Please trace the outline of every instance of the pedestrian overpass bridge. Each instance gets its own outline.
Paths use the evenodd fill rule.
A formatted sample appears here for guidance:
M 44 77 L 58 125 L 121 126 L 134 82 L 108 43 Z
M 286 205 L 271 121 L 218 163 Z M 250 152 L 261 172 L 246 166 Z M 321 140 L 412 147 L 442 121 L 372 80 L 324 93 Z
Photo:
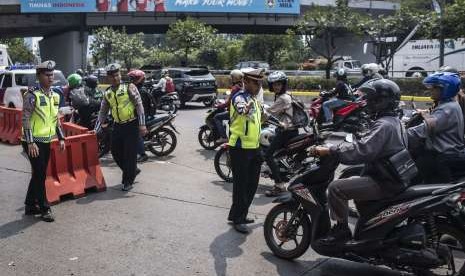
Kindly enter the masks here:
M 102 26 L 125 27 L 128 32 L 165 33 L 169 25 L 179 19 L 189 16 L 197 19 L 216 28 L 221 33 L 283 33 L 290 27 L 294 25 L 302 14 L 311 9 L 313 5 L 334 5 L 335 0 L 300 0 L 300 14 L 269 14 L 247 13 L 193 13 L 181 12 L 159 13 L 149 12 L 67 13 L 21 13 L 20 0 L 0 0 L 0 37 L 17 37 L 44 36 L 40 43 L 41 59 L 55 59 L 65 73 L 73 72 L 75 68 L 82 67 L 86 64 L 87 42 L 87 35 L 94 29 Z M 369 12 L 375 14 L 391 12 L 397 8 L 399 4 L 387 1 L 354 0 L 349 2 L 349 6 L 355 9 Z M 56 50 L 57 44 L 60 50 Z

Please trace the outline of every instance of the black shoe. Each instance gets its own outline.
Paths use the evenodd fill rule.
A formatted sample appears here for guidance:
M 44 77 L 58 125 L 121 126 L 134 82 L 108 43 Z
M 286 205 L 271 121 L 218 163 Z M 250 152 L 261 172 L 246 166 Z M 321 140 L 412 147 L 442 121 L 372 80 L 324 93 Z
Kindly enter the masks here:
M 137 162 L 141 162 L 139 163 L 146 162 L 148 160 L 148 156 L 146 155 L 142 155 L 137 158 Z
M 55 220 L 53 215 L 51 209 L 47 209 L 49 210 L 44 211 L 41 216 L 43 221 L 48 222 L 54 222 Z
M 265 191 L 265 195 L 268 197 L 276 197 L 280 195 L 281 194 L 286 191 L 286 189 L 278 187 L 279 186 L 274 186 L 272 189 Z
M 350 240 L 352 239 L 352 234 L 347 224 L 343 223 L 339 223 L 337 224 L 331 228 L 327 237 L 321 239 L 320 241 L 325 244 L 340 244 L 345 243 Z
M 37 215 L 42 213 L 40 209 L 36 206 L 34 206 L 26 205 L 25 208 L 25 214 L 26 216 L 31 215 Z
M 234 229 L 238 232 L 244 234 L 248 234 L 249 232 L 249 230 L 245 224 L 234 224 Z
M 131 184 L 123 184 L 122 191 L 130 191 L 133 187 L 133 185 Z
M 244 222 L 244 224 L 251 224 L 255 222 L 255 220 L 250 218 L 246 218 Z

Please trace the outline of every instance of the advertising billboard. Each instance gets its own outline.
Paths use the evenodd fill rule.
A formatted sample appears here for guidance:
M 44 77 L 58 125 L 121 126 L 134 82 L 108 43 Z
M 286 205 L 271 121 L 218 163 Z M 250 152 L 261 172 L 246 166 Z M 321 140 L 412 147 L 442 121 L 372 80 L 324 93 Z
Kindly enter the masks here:
M 260 13 L 283 14 L 300 14 L 300 0 L 21 0 L 21 13 L 78 13 L 101 12 L 153 12 L 157 13 L 170 12 L 231 13 Z

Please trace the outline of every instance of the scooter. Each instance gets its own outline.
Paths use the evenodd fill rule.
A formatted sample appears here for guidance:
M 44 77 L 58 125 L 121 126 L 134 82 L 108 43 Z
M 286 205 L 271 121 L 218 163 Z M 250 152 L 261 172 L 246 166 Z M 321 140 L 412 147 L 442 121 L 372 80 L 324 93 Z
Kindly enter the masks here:
M 152 153 L 157 156 L 164 156 L 168 155 L 173 152 L 176 147 L 177 143 L 177 138 L 175 133 L 180 134 L 176 129 L 173 124 L 177 114 L 167 113 L 169 114 L 160 114 L 150 119 L 146 120 L 146 125 L 148 130 L 148 134 L 144 138 L 144 148 Z
M 356 224 L 353 239 L 342 244 L 326 244 L 320 240 L 328 234 L 331 225 L 327 204 L 326 189 L 334 177 L 335 171 L 339 164 L 335 157 L 325 157 L 308 164 L 305 170 L 289 181 L 288 192 L 274 200 L 276 204 L 267 215 L 264 225 L 264 235 L 267 245 L 276 256 L 288 260 L 300 257 L 311 247 L 317 253 L 324 256 L 340 258 L 361 263 L 387 266 L 395 270 L 423 275 L 430 275 L 429 273 L 446 273 L 438 275 L 464 275 L 465 271 L 463 255 L 465 246 L 465 232 L 462 227 L 465 216 L 465 210 L 460 200 L 465 196 L 465 182 L 454 185 L 422 185 L 410 187 L 397 196 L 380 201 L 356 202 L 357 208 L 361 215 Z
M 213 107 L 207 111 L 205 119 L 205 124 L 199 128 L 198 139 L 199 142 L 202 147 L 208 150 L 212 150 L 218 147 L 220 145 L 216 141 L 220 138 L 220 134 L 219 134 L 216 126 L 214 120 L 214 116 L 227 110 L 222 108 Z M 224 103 L 224 100 L 216 100 L 215 106 Z

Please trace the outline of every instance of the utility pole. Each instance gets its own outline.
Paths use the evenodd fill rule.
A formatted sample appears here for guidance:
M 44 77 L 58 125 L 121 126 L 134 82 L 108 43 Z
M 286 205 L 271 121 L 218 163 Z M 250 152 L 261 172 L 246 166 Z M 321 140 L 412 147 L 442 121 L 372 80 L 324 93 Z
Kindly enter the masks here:
M 444 26 L 444 15 L 445 1 L 443 0 L 433 0 L 433 7 L 440 19 L 440 26 L 439 40 L 440 44 L 439 63 L 439 67 L 442 67 L 444 64 L 444 55 L 445 47 Z

